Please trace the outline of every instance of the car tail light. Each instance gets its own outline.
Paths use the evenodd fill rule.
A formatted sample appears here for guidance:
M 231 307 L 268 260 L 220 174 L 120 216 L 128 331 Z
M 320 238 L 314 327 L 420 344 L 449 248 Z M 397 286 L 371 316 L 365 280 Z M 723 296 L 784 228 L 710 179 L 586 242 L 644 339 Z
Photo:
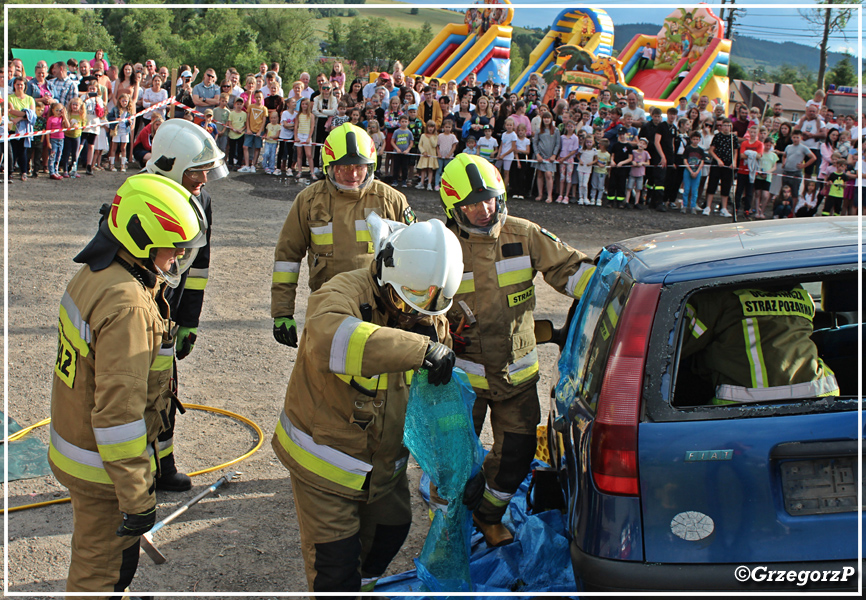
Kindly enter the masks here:
M 599 395 L 597 414 L 593 424 L 590 453 L 592 474 L 596 486 L 603 492 L 616 495 L 639 495 L 637 456 L 638 420 L 647 346 L 661 286 L 657 285 L 635 284 L 621 315 L 612 346 Z

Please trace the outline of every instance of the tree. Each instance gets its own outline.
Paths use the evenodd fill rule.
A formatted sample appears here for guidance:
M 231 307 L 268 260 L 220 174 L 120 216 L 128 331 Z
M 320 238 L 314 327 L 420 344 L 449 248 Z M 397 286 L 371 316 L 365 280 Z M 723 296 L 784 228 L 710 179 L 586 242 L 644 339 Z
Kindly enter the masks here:
M 744 68 L 739 64 L 735 62 L 731 61 L 729 65 L 728 71 L 728 75 L 729 79 L 748 80 L 748 74 Z
M 853 57 L 847 54 L 829 71 L 826 79 L 828 84 L 833 84 L 838 87 L 841 86 L 857 86 L 857 78 L 856 71 L 852 63 Z
M 832 33 L 840 32 L 844 35 L 844 30 L 855 9 L 847 9 L 825 6 L 825 7 L 799 11 L 802 17 L 813 26 L 815 33 L 821 35 L 819 64 L 819 68 L 816 80 L 817 86 L 822 90 L 825 86 L 825 74 L 827 67 L 827 58 L 829 39 Z M 819 5 L 838 4 L 857 4 L 860 0 L 815 0 Z
M 80 9 L 42 9 L 16 8 L 10 1 L 9 14 L 9 47 L 77 51 L 93 51 L 102 48 L 114 64 L 119 61 L 118 49 L 112 38 L 92 11 Z M 25 65 L 26 70 L 31 73 L 34 65 Z

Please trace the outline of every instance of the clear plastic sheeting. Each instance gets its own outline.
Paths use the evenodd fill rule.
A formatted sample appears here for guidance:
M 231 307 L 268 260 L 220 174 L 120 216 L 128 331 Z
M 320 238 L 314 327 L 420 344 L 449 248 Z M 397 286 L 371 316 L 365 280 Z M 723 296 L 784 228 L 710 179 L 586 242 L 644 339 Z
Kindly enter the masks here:
M 494 594 L 505 592 L 516 592 L 530 594 L 534 592 L 569 592 L 573 594 L 576 588 L 569 552 L 569 543 L 566 533 L 566 518 L 558 509 L 535 514 L 528 514 L 525 499 L 529 483 L 528 476 L 509 504 L 503 523 L 516 534 L 513 544 L 497 548 L 488 548 L 480 532 L 474 531 L 472 536 L 469 570 L 475 594 L 486 594 L 476 597 L 486 599 L 503 598 Z M 401 592 L 423 592 L 427 590 L 419 569 L 379 579 L 375 591 L 396 599 Z M 429 497 L 429 480 L 422 478 L 420 491 L 422 496 Z M 537 460 L 533 462 L 533 468 L 548 466 Z M 443 591 L 459 591 L 454 588 Z
M 465 373 L 456 368 L 450 384 L 435 387 L 427 382 L 427 370 L 420 370 L 413 378 L 407 406 L 404 434 L 404 443 L 421 467 L 438 487 L 437 494 L 449 503 L 447 511 L 435 510 L 434 518 L 419 559 L 415 559 L 419 581 L 424 585 L 418 590 L 434 592 L 453 591 L 468 592 L 473 590 L 469 567 L 470 538 L 472 529 L 470 513 L 462 501 L 465 485 L 481 468 L 484 453 L 474 429 L 471 412 L 476 397 Z
M 583 384 L 582 377 L 586 369 L 586 361 L 589 356 L 588 348 L 592 341 L 592 336 L 602 312 L 602 308 L 611 290 L 627 261 L 625 254 L 621 252 L 612 253 L 605 249 L 601 253 L 595 270 L 580 301 L 570 324 L 567 340 L 561 353 L 558 364 L 559 377 L 555 390 L 555 399 L 558 415 L 565 416 L 578 391 Z

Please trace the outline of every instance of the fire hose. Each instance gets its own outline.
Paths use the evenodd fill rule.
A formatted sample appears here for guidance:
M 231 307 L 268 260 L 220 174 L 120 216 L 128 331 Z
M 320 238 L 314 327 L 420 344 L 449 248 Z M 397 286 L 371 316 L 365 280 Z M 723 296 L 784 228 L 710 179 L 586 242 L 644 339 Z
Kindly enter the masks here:
M 189 473 L 190 477 L 198 476 L 222 469 L 238 463 L 248 458 L 260 449 L 264 441 L 264 434 L 261 428 L 253 421 L 239 414 L 220 408 L 195 404 L 184 404 L 184 408 L 220 414 L 241 422 L 253 429 L 257 436 L 256 442 L 251 450 L 233 460 L 211 467 Z M 8 508 L 8 513 L 50 505 L 70 502 L 69 497 Z M 19 440 L 32 430 L 50 423 L 51 419 L 46 418 L 19 431 L 9 436 L 3 443 Z M 0 509 L 0 514 L 7 511 Z

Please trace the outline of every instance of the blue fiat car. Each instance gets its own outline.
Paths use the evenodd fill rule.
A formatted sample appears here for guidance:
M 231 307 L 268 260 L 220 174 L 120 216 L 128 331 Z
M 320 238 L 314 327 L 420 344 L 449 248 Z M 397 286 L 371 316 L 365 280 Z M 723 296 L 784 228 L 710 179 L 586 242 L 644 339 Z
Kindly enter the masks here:
M 547 426 L 552 459 L 565 495 L 573 566 L 580 591 L 771 591 L 856 590 L 860 574 L 858 562 L 858 397 L 859 255 L 857 218 L 782 219 L 666 232 L 627 240 L 605 249 L 584 300 L 572 307 Z M 838 380 L 840 395 L 714 406 L 714 389 L 696 375 L 680 351 L 688 331 L 686 304 L 698 291 L 801 284 L 815 301 L 812 341 Z

